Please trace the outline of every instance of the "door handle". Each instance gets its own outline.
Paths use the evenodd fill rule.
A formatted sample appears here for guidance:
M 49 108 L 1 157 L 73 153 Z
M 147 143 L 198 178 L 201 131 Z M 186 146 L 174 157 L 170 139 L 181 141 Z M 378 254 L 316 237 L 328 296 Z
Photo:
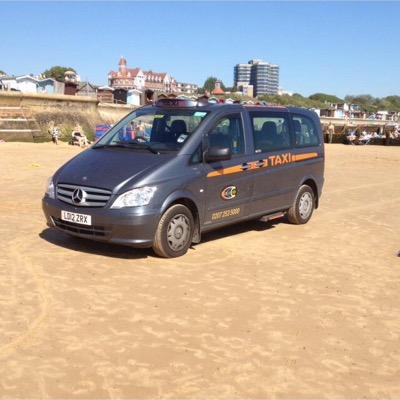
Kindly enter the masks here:
M 250 164 L 246 162 L 247 163 L 242 163 L 241 167 L 242 171 L 248 171 L 246 170 L 250 169 Z
M 259 168 L 263 167 L 265 164 L 265 160 L 260 160 L 256 161 L 253 161 L 249 163 L 243 163 L 241 167 L 243 171 L 246 171 L 250 169 Z

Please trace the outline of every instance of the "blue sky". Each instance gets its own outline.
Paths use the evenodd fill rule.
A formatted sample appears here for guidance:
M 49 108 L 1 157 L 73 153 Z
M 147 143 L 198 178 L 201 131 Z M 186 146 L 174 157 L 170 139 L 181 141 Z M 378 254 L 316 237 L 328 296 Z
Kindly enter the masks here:
M 169 72 L 178 80 L 202 84 L 207 77 L 213 75 L 222 79 L 226 85 L 232 85 L 234 64 L 258 57 L 281 66 L 280 84 L 285 89 L 309 95 L 318 91 L 340 95 L 369 93 L 377 97 L 400 93 L 399 77 L 400 65 L 399 41 L 400 35 L 400 3 L 390 2 L 169 2 L 110 2 L 97 3 L 9 2 L 0 2 L 0 69 L 12 74 L 39 73 L 53 65 L 73 66 L 83 78 L 98 84 L 106 84 L 109 70 L 116 69 L 120 55 L 127 57 L 128 66 Z

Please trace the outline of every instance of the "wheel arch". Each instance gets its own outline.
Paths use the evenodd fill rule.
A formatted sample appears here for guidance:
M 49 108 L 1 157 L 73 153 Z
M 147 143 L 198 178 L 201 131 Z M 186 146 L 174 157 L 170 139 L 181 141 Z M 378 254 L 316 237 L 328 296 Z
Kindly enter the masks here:
M 195 225 L 195 231 L 192 242 L 197 243 L 200 241 L 200 218 L 199 209 L 193 196 L 190 192 L 182 191 L 178 191 L 180 192 L 175 192 L 168 196 L 164 202 L 161 209 L 161 214 L 163 214 L 167 209 L 176 204 L 181 204 L 187 207 L 192 213 Z
M 319 199 L 318 188 L 315 180 L 311 177 L 307 177 L 307 178 L 303 180 L 300 186 L 305 185 L 306 185 L 310 186 L 313 191 L 315 198 L 315 208 L 317 209 L 319 205 Z

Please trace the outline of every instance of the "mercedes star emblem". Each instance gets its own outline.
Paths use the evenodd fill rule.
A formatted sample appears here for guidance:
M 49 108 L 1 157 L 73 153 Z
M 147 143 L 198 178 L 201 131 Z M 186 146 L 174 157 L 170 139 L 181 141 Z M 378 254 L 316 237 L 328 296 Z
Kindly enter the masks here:
M 75 204 L 78 204 L 83 202 L 85 198 L 85 194 L 86 194 L 82 189 L 78 188 L 76 189 L 75 189 L 72 195 L 72 199 Z

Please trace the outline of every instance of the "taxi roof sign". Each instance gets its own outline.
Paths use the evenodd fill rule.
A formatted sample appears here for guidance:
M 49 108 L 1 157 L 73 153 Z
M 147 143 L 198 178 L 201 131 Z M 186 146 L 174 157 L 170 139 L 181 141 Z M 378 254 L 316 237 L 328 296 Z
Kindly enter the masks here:
M 156 106 L 165 107 L 195 107 L 200 104 L 199 103 L 198 101 L 192 100 L 183 99 L 171 98 L 167 98 L 165 99 L 160 99 L 156 102 Z

